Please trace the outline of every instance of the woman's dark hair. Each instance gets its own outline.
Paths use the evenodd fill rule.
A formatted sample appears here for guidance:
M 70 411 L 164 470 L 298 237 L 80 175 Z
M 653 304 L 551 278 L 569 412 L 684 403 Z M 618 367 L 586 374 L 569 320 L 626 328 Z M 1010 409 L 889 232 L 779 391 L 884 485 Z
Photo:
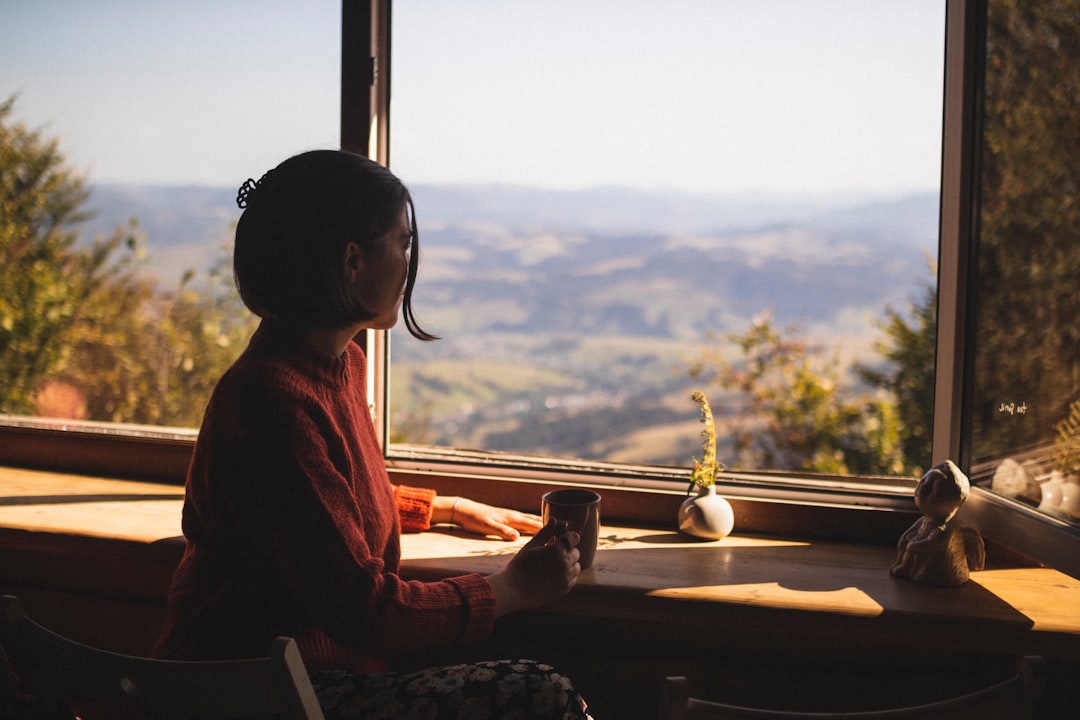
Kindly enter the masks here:
M 389 170 L 363 156 L 336 150 L 317 150 L 293 156 L 265 174 L 257 183 L 249 179 L 240 189 L 237 202 L 244 209 L 237 226 L 233 260 L 235 280 L 243 302 L 256 315 L 295 325 L 318 327 L 343 327 L 375 317 L 347 281 L 344 265 L 345 247 L 355 241 L 366 253 L 377 249 L 372 246 L 399 223 L 402 211 L 407 209 L 413 239 L 402 307 L 404 323 L 411 334 L 421 340 L 437 339 L 418 326 L 411 305 L 419 258 L 419 241 L 412 199 L 406 187 Z

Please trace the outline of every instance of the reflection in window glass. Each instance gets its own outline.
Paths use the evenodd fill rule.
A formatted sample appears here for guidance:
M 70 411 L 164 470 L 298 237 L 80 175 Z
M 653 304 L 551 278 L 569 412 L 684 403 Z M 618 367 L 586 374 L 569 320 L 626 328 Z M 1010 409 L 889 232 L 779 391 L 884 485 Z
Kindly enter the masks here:
M 45 1 L 5 4 L 0 13 L 0 47 L 5 48 L 0 70 L 0 259 L 0 413 L 196 427 L 213 383 L 244 346 L 253 321 L 233 292 L 229 264 L 236 189 L 246 177 L 259 176 L 289 154 L 316 147 L 338 146 L 340 4 L 331 0 L 302 2 L 151 3 L 122 0 L 82 3 Z
M 1080 247 L 1075 229 L 1080 225 L 1080 207 L 1076 202 L 1080 181 L 1080 2 L 1039 5 L 994 0 L 987 5 L 981 172 L 972 375 L 968 453 L 973 471 L 996 490 L 1038 506 L 1054 515 L 1080 521 L 1080 399 L 1080 294 L 1076 291 L 1080 269 Z
M 675 2 L 648 2 L 396 3 L 393 21 L 391 165 L 414 191 L 423 257 L 415 301 L 421 324 L 444 339 L 427 345 L 393 332 L 389 429 L 394 442 L 621 462 L 684 465 L 699 451 L 698 407 L 689 399 L 692 388 L 708 392 L 722 434 L 720 456 L 729 467 L 903 474 L 917 472 L 929 462 L 944 26 L 944 2 Z

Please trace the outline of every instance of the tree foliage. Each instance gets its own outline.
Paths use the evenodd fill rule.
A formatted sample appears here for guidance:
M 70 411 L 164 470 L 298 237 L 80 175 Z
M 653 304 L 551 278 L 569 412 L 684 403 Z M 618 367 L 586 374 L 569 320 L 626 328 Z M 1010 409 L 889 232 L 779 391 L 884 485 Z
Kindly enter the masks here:
M 87 316 L 108 272 L 108 265 L 121 240 L 118 235 L 87 248 L 76 248 L 77 225 L 87 217 L 81 208 L 88 195 L 81 177 L 66 167 L 56 140 L 45 139 L 40 132 L 10 120 L 16 98 L 12 97 L 0 104 L 0 287 L 5 288 L 0 297 L 0 412 L 28 412 L 32 407 L 39 380 L 57 366 L 65 350 L 65 343 L 74 325 Z
M 1000 455 L 1052 441 L 1054 425 L 1067 414 L 1069 405 L 1080 393 L 1080 298 L 1080 245 L 1076 235 L 1080 214 L 1080 0 L 1051 0 L 1035 3 L 1018 0 L 996 0 L 988 4 L 981 190 L 977 263 L 977 328 L 973 347 L 975 383 L 972 417 L 973 459 Z M 1002 410 L 1023 407 L 1023 416 Z
M 739 419 L 735 433 L 736 455 L 734 467 L 799 470 L 840 474 L 903 474 L 907 468 L 901 445 L 900 419 L 894 403 L 887 393 L 860 385 L 834 355 L 806 340 L 795 327 L 778 330 L 768 312 L 754 319 L 747 331 L 727 336 L 739 349 L 739 357 L 726 361 L 722 351 L 709 352 L 691 373 L 706 378 L 726 393 L 730 403 L 729 411 Z
M 15 99 L 0 104 L 0 286 L 5 288 L 0 300 L 0 412 L 35 413 L 115 422 L 196 426 L 213 385 L 239 352 L 254 326 L 254 320 L 244 309 L 224 265 L 220 263 L 203 279 L 189 272 L 177 288 L 163 291 L 145 268 L 137 222 L 93 243 L 79 243 L 78 224 L 89 215 L 82 209 L 89 196 L 82 178 L 67 168 L 57 142 L 10 120 Z
M 868 383 L 889 392 L 898 422 L 900 449 L 906 473 L 920 477 L 932 461 L 932 432 L 935 376 L 937 289 L 932 285 L 925 288 L 920 299 L 912 302 L 906 313 L 892 308 L 886 309 L 885 338 L 878 343 L 876 348 L 884 362 L 884 367 L 859 366 L 855 371 Z
M 203 406 L 218 378 L 239 353 L 253 329 L 254 321 L 244 310 L 226 274 L 218 267 L 199 285 L 190 274 L 173 291 L 159 292 L 153 280 L 132 272 L 115 275 L 100 294 L 100 312 L 73 328 L 71 349 L 50 380 L 76 387 L 83 393 L 87 416 L 97 420 L 192 427 L 200 424 Z
M 970 457 L 972 463 L 1051 444 L 1063 426 L 1075 421 L 1075 404 L 1080 396 L 1080 296 L 1080 246 L 1076 233 L 1080 216 L 1080 0 L 1050 0 L 1033 4 L 1022 0 L 994 0 L 987 5 L 980 190 L 973 312 L 974 342 L 968 346 L 973 368 Z M 764 432 L 741 431 L 737 445 L 757 463 L 780 468 L 849 471 L 867 467 L 920 474 L 930 461 L 934 371 L 936 290 L 930 287 L 906 314 L 888 309 L 884 340 L 878 347 L 884 366 L 855 368 L 862 381 L 886 394 L 861 400 L 858 388 L 838 389 L 845 374 L 797 337 L 777 332 L 770 322 L 758 323 L 743 335 L 732 337 L 742 351 L 742 361 L 720 365 L 717 382 L 744 397 L 743 414 L 765 422 Z M 864 463 L 868 451 L 880 457 Z

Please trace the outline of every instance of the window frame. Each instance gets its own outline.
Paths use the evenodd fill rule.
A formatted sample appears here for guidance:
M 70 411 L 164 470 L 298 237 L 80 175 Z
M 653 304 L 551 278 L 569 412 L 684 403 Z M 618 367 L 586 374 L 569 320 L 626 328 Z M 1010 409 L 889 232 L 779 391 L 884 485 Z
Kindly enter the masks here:
M 975 268 L 973 261 L 979 209 L 979 159 L 982 130 L 981 82 L 985 57 L 987 0 L 947 0 L 942 158 L 941 214 L 939 242 L 938 325 L 933 436 L 933 461 L 965 458 L 965 421 L 963 411 L 972 391 L 969 355 L 975 328 L 968 322 L 974 298 Z M 957 514 L 958 520 L 978 528 L 981 534 L 1080 579 L 1080 529 L 1019 502 L 974 485 L 970 497 Z
M 370 367 L 379 369 L 369 380 L 376 430 L 384 450 L 384 459 L 392 470 L 438 474 L 463 474 L 493 478 L 554 477 L 565 483 L 594 483 L 652 490 L 675 487 L 685 492 L 688 469 L 632 465 L 505 453 L 434 448 L 388 443 L 389 425 L 385 410 L 390 406 L 389 374 L 391 333 L 387 331 L 368 331 L 366 341 Z M 905 512 L 914 511 L 912 493 L 915 482 L 914 478 L 838 476 L 782 471 L 756 471 L 752 472 L 727 472 L 717 481 L 718 490 L 727 496 L 757 501 L 802 503 L 859 508 L 869 507 Z M 370 4 L 371 54 L 378 69 L 372 79 L 370 98 L 370 122 L 364 128 L 342 128 L 343 138 L 351 131 L 370 138 L 367 146 L 371 157 L 391 168 L 390 145 L 391 127 L 389 101 L 391 94 L 392 0 L 374 0 Z
M 377 435 L 384 449 L 384 458 L 390 468 L 406 472 L 459 473 L 488 476 L 492 478 L 555 476 L 568 483 L 590 483 L 656 489 L 658 479 L 668 487 L 686 487 L 679 484 L 688 477 L 688 469 L 655 467 L 492 452 L 464 451 L 447 448 L 431 448 L 387 443 L 389 424 L 385 411 L 390 405 L 389 373 L 391 334 L 387 331 L 367 331 L 365 344 L 370 368 L 380 368 L 368 382 Z M 871 507 L 907 512 L 914 510 L 912 495 L 915 479 L 887 477 L 831 476 L 805 473 L 756 471 L 742 473 L 726 472 L 718 481 L 718 488 L 724 495 L 760 500 L 843 505 L 850 508 Z M 372 0 L 354 4 L 370 6 L 371 55 L 377 68 L 371 82 L 369 123 L 363 127 L 342 127 L 343 138 L 355 132 L 352 148 L 361 147 L 360 136 L 368 137 L 369 156 L 391 168 L 390 145 L 391 48 L 392 40 L 391 20 L 393 0 Z M 352 3 L 345 0 L 342 5 L 346 8 Z
M 933 452 L 934 461 L 960 457 L 965 386 L 965 344 L 973 213 L 977 210 L 974 160 L 977 155 L 977 85 L 981 16 L 985 16 L 985 0 L 946 0 L 946 30 L 938 289 L 939 293 Z M 543 488 L 578 484 L 601 487 L 615 500 L 616 516 L 645 523 L 673 522 L 669 507 L 685 494 L 688 469 L 644 467 L 385 445 L 384 456 L 394 480 L 424 481 L 441 492 L 467 493 L 492 501 L 526 508 Z M 909 524 L 915 512 L 911 494 L 915 479 L 838 477 L 785 473 L 726 473 L 720 490 L 741 507 L 739 531 L 801 533 L 886 541 Z M 197 431 L 0 416 L 0 465 L 183 483 Z M 391 0 L 342 0 L 341 146 L 389 164 Z M 1080 578 L 1080 530 L 976 486 L 959 516 L 989 538 Z M 389 334 L 369 331 L 360 339 L 370 359 L 369 395 L 381 441 L 387 437 Z

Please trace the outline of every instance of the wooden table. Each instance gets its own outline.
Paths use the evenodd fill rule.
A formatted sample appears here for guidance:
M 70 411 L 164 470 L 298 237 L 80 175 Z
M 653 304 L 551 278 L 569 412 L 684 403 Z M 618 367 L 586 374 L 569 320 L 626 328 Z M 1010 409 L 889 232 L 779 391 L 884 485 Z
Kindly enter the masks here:
M 1041 655 L 1075 663 L 1080 660 L 1080 581 L 1046 567 L 1006 567 L 977 571 L 963 588 L 928 587 L 889 575 L 895 547 L 736 536 L 713 542 L 697 542 L 670 530 L 604 526 L 594 564 L 567 597 L 545 608 L 500 621 L 507 637 L 532 639 L 507 646 L 507 652 L 569 648 L 562 658 L 586 676 L 598 656 L 607 668 L 636 657 L 653 674 L 697 666 L 716 657 L 800 658 L 847 657 L 856 667 L 867 658 L 912 658 Z M 131 627 L 127 643 L 138 643 L 159 624 L 168 581 L 183 548 L 180 526 L 182 487 L 0 468 L 0 590 L 34 597 L 49 621 L 70 622 L 71 606 L 60 599 L 75 597 L 84 613 L 91 607 L 96 627 Z M 470 572 L 486 574 L 501 568 L 527 539 L 511 543 L 468 536 L 448 526 L 403 536 L 403 577 L 427 581 Z M 101 643 L 104 638 L 90 634 L 85 640 Z M 106 639 L 121 642 L 113 631 Z
M 1048 651 L 1080 659 L 1080 581 L 1052 569 L 1027 567 L 991 569 L 973 573 L 971 582 L 960 588 L 935 588 L 892 577 L 888 571 L 896 553 L 893 547 L 735 536 L 712 542 L 697 542 L 673 531 L 604 526 L 594 566 L 582 574 L 578 586 L 568 597 L 551 608 L 553 612 L 667 622 L 675 625 L 720 622 L 727 616 L 772 618 L 778 613 L 797 613 L 824 623 L 847 621 L 877 627 L 886 639 L 919 645 L 919 637 L 894 638 L 890 625 L 904 631 L 922 623 L 973 649 L 1014 647 L 1023 651 Z M 35 540 L 89 538 L 137 546 L 156 545 L 177 556 L 182 545 L 180 522 L 183 489 L 175 486 L 0 468 L 0 545 L 27 544 Z M 511 543 L 465 535 L 452 527 L 437 527 L 428 532 L 403 536 L 403 576 L 427 580 L 471 572 L 486 574 L 501 568 L 527 539 Z M 930 644 L 940 644 L 944 638 L 935 634 Z

